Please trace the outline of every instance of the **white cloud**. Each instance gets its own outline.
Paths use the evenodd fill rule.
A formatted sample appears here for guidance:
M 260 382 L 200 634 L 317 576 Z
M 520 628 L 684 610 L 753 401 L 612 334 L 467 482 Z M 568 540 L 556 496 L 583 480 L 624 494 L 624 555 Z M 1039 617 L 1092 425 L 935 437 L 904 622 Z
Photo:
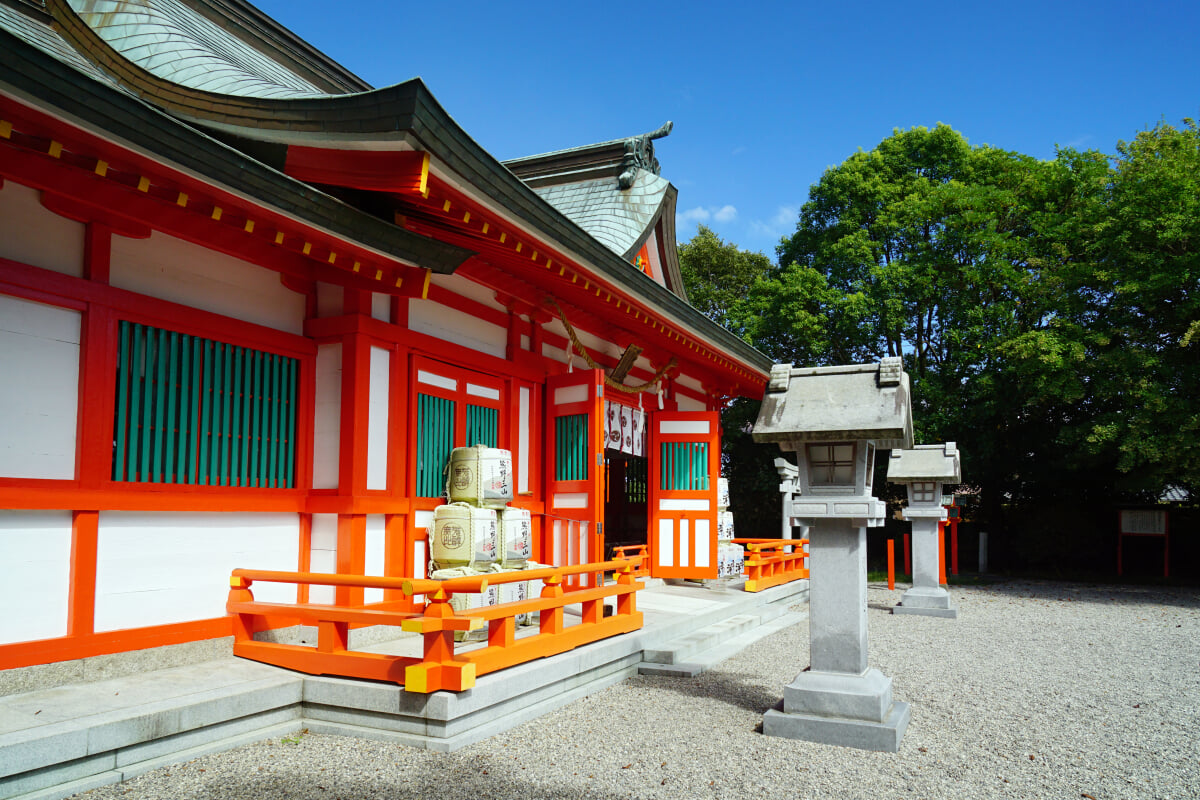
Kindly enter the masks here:
M 798 218 L 800 209 L 798 205 L 783 205 L 778 207 L 775 213 L 767 220 L 752 220 L 749 226 L 752 233 L 756 236 L 775 240 L 794 231 Z
M 712 217 L 715 222 L 722 223 L 726 223 L 734 220 L 737 216 L 737 209 L 731 205 L 726 205 L 713 212 Z
M 713 206 L 707 207 L 695 207 L 678 213 L 676 222 L 682 226 L 712 222 L 721 223 L 727 223 L 736 219 L 738 213 L 736 207 L 728 204 L 720 207 Z
M 747 152 L 748 148 L 744 146 L 739 145 L 734 148 L 731 153 L 733 156 L 737 156 Z

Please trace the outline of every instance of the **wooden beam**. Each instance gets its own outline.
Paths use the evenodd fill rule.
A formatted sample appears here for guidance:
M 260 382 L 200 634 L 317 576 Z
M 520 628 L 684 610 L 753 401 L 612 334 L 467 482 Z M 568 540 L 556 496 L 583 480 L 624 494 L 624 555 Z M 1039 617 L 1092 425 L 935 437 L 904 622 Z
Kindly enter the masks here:
M 386 191 L 428 197 L 429 153 L 417 151 L 376 151 L 342 150 L 291 145 L 288 149 L 284 173 L 301 181 L 376 191 Z

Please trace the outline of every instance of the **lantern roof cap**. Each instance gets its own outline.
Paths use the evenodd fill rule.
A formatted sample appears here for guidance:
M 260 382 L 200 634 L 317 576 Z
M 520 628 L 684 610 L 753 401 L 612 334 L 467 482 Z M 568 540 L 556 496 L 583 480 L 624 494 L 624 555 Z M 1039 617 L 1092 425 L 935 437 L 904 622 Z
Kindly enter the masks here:
M 957 483 L 961 481 L 961 466 L 960 453 L 954 441 L 940 444 L 918 445 L 912 449 L 892 450 L 888 463 L 887 480 L 896 483 L 908 483 L 922 481 L 933 481 L 941 483 Z

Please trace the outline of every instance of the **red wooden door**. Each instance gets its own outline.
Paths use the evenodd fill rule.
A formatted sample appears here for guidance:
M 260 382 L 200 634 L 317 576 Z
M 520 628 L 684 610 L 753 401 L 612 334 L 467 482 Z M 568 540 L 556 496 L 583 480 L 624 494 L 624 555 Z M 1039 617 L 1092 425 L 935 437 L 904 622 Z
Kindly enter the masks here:
M 717 485 L 720 451 L 719 416 L 717 412 L 656 412 L 651 415 L 649 464 L 649 537 L 651 560 L 652 577 L 700 579 L 717 577 Z
M 603 445 L 603 373 L 598 370 L 581 370 L 549 378 L 546 384 L 546 457 L 544 461 L 546 481 L 546 515 L 544 556 L 556 566 L 574 565 L 601 561 L 603 556 L 604 472 Z M 568 590 L 598 585 L 597 576 L 581 576 L 568 579 L 564 585 Z

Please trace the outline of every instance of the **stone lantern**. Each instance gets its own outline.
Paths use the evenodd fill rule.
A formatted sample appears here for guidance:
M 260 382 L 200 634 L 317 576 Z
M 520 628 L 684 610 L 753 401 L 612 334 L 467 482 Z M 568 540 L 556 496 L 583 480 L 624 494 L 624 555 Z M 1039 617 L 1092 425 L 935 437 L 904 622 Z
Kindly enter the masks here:
M 903 484 L 907 489 L 908 503 L 902 517 L 912 524 L 912 554 L 913 586 L 902 596 L 900 604 L 893 608 L 893 613 L 957 618 L 957 612 L 951 605 L 949 593 L 940 583 L 940 554 L 938 531 L 939 523 L 947 520 L 947 512 L 942 504 L 944 483 L 958 483 L 961 479 L 960 454 L 953 441 L 942 444 L 920 445 L 910 450 L 892 450 L 888 467 L 888 482 Z
M 785 688 L 782 710 L 769 710 L 764 717 L 764 734 L 881 751 L 896 751 L 911 714 L 907 704 L 892 700 L 891 680 L 867 663 L 866 527 L 883 525 L 886 505 L 871 495 L 875 449 L 911 448 L 913 439 L 909 382 L 900 358 L 886 358 L 875 364 L 811 368 L 776 365 L 752 436 L 758 442 L 777 442 L 782 450 L 795 453 L 800 495 L 792 498 L 791 512 L 801 525 L 808 525 L 810 581 L 810 667 Z

